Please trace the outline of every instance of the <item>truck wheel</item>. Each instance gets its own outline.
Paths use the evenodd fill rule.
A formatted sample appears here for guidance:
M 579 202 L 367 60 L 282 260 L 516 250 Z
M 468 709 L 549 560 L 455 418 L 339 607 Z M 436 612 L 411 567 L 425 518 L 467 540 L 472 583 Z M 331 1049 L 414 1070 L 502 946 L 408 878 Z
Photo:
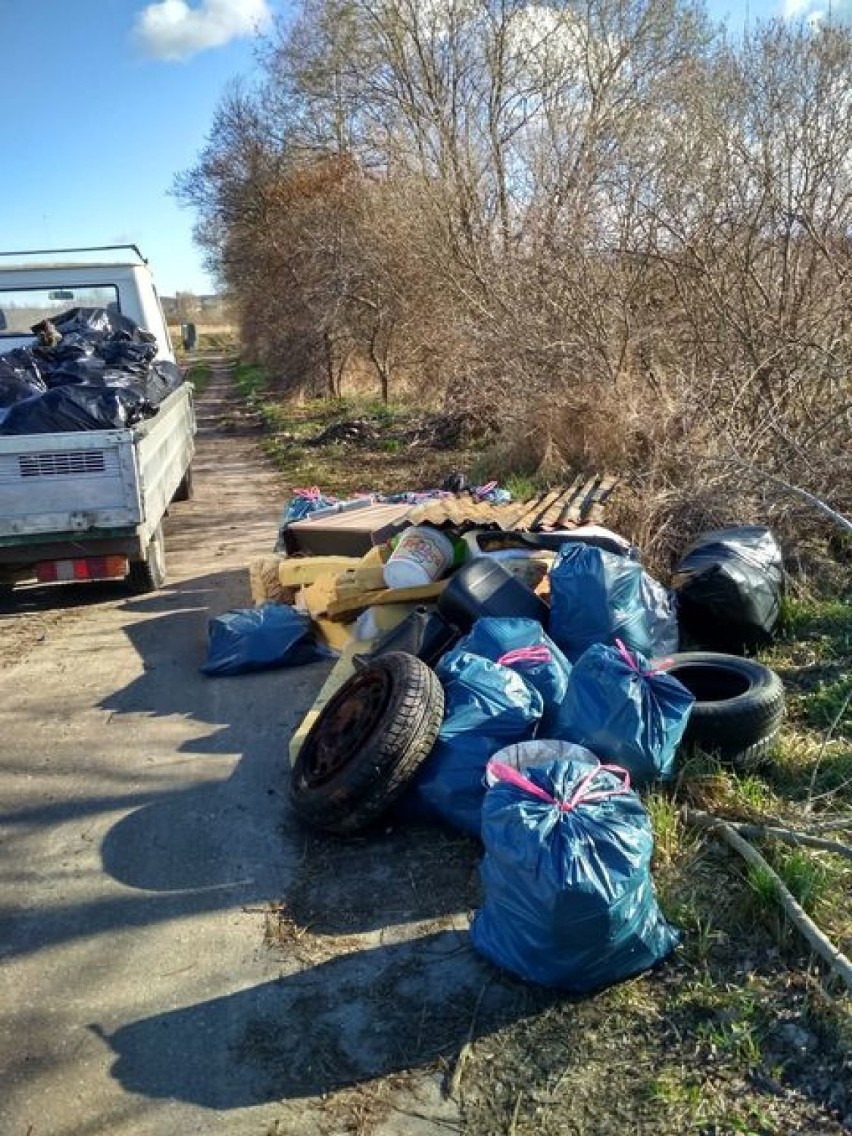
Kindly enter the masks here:
M 682 743 L 685 748 L 695 747 L 718 756 L 722 761 L 740 770 L 752 768 L 766 758 L 776 743 L 785 714 L 784 690 L 779 676 L 769 668 L 753 660 L 720 653 L 704 652 L 689 652 L 674 655 L 666 672 L 680 681 L 695 697 Z
M 144 560 L 131 561 L 127 581 L 131 591 L 137 594 L 144 594 L 159 590 L 165 582 L 166 578 L 165 545 L 162 523 L 160 523 L 152 535 Z
M 193 490 L 192 469 L 189 465 L 174 494 L 173 501 L 178 502 L 191 500 L 193 496 Z
M 401 795 L 433 747 L 443 720 L 444 696 L 440 682 L 428 666 L 416 657 L 402 652 L 391 652 L 375 659 L 346 682 L 328 703 L 304 740 L 292 769 L 291 800 L 300 818 L 311 826 L 344 835 L 362 829 L 378 818 Z

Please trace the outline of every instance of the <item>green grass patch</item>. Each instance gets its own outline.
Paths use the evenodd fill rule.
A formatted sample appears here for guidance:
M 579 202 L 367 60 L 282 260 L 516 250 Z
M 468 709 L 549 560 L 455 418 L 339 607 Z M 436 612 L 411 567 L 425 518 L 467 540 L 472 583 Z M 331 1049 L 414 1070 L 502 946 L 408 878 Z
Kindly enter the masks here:
M 269 380 L 264 368 L 257 365 L 240 362 L 236 365 L 234 374 L 235 384 L 242 397 L 249 401 L 254 401 L 269 388 Z
M 186 373 L 186 379 L 194 385 L 197 394 L 202 394 L 209 382 L 212 375 L 212 369 L 209 363 L 203 361 L 199 361 L 188 367 Z

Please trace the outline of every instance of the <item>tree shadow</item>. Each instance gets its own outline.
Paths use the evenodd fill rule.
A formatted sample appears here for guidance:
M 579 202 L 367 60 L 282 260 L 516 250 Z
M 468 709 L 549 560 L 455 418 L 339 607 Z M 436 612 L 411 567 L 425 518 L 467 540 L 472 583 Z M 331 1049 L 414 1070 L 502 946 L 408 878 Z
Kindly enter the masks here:
M 409 941 L 354 952 L 252 988 L 140 1020 L 108 1034 L 93 1025 L 117 1055 L 111 1073 L 126 1090 L 151 1097 L 188 1101 L 213 1109 L 233 1109 L 276 1100 L 309 1098 L 401 1070 L 422 1067 L 442 1058 L 451 1063 L 466 1043 L 537 1013 L 556 999 L 553 993 L 532 988 L 501 975 L 474 953 L 465 935 L 446 931 Z M 210 1077 L 211 1064 L 220 1065 L 223 1052 L 227 1052 L 228 1081 Z
M 152 596 L 128 598 L 125 610 L 149 615 L 125 624 L 124 631 L 143 664 L 140 674 L 97 705 L 111 717 L 172 718 L 185 739 L 176 746 L 190 770 L 181 770 L 179 787 L 168 787 L 168 772 L 177 764 L 172 755 L 133 770 L 124 792 L 121 785 L 105 784 L 99 795 L 32 804 L 6 811 L 3 820 L 14 841 L 20 833 L 23 848 L 33 829 L 44 828 L 125 808 L 133 809 L 108 829 L 100 848 L 102 870 L 133 891 L 40 908 L 21 903 L 0 912 L 0 938 L 5 956 L 28 953 L 70 940 L 235 906 L 276 901 L 294 874 L 302 848 L 302 833 L 282 838 L 282 822 L 288 815 L 288 741 L 330 666 L 326 663 L 224 679 L 207 679 L 198 669 L 204 656 L 208 610 L 224 610 L 236 595 L 241 602 L 245 588 L 245 571 L 225 571 L 187 580 Z
M 479 905 L 481 893 L 478 868 L 483 851 L 479 841 L 438 824 L 410 823 L 393 816 L 385 825 L 382 821 L 360 836 L 341 838 L 305 830 L 301 867 L 283 897 L 286 912 L 298 925 L 309 928 L 314 934 L 343 935 L 364 932 L 399 923 L 422 921 L 469 911 Z

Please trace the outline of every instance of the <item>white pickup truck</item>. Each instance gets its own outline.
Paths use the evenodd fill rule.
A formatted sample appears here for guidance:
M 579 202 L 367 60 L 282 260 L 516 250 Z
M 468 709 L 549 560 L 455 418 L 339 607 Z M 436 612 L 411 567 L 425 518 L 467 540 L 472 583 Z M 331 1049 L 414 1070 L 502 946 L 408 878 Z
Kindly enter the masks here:
M 161 402 L 156 414 L 132 428 L 0 436 L 0 590 L 29 579 L 52 582 L 125 578 L 134 591 L 147 592 L 161 588 L 166 576 L 163 519 L 171 502 L 190 497 L 195 424 L 191 385 L 184 382 Z M 127 316 L 156 337 L 158 359 L 175 362 L 172 343 L 148 264 L 134 245 L 103 248 L 0 254 L 0 354 L 35 342 L 32 325 L 75 307 L 102 308 Z

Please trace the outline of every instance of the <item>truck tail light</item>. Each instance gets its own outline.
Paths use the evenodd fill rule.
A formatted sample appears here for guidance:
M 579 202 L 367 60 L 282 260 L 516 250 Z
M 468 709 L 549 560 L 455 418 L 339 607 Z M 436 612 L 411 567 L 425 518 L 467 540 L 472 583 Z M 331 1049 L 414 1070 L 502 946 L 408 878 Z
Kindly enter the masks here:
M 45 583 L 104 580 L 126 577 L 129 569 L 128 559 L 124 556 L 106 556 L 102 557 L 90 557 L 68 560 L 46 561 L 38 563 L 36 567 L 36 575 L 39 582 Z

